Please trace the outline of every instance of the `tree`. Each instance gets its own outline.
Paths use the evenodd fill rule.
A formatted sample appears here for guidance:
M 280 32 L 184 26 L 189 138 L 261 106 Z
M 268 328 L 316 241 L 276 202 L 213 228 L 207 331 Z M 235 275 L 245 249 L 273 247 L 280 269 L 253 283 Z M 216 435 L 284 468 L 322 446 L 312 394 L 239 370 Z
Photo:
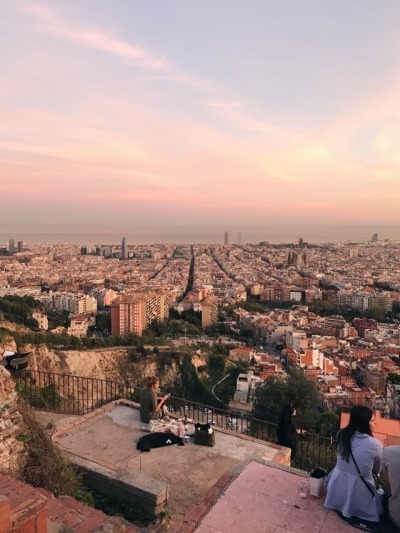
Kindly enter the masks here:
M 208 366 L 210 373 L 221 373 L 224 371 L 225 367 L 225 361 L 223 357 L 219 355 L 210 355 L 208 359 Z
M 390 373 L 389 372 L 387 381 L 393 384 L 399 384 L 400 386 L 400 374 L 392 373 Z
M 291 369 L 286 379 L 276 376 L 272 376 L 266 379 L 264 384 L 260 385 L 256 391 L 253 407 L 253 416 L 265 420 L 272 422 L 277 422 L 281 411 L 284 405 L 288 403 L 294 403 L 297 412 L 296 421 L 296 426 L 309 430 L 314 429 L 319 415 L 316 408 L 319 403 L 318 389 L 315 383 L 308 380 L 301 371 L 295 369 Z
M 334 412 L 328 412 L 322 414 L 319 419 L 317 425 L 318 432 L 322 435 L 326 437 L 335 437 L 339 429 L 340 425 L 340 415 Z

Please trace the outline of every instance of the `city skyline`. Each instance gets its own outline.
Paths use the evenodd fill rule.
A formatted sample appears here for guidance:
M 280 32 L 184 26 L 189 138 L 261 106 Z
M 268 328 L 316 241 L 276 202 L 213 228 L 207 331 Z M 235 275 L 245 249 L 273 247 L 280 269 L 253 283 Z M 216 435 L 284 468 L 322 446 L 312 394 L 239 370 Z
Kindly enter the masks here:
M 33 223 L 48 228 L 74 223 L 84 229 L 97 224 L 128 227 L 141 226 L 215 225 L 235 235 L 243 229 L 245 240 L 250 240 L 248 227 L 275 224 L 339 225 L 367 225 L 384 237 L 379 225 L 400 225 L 397 200 L 400 196 L 398 141 L 400 137 L 400 109 L 397 96 L 400 84 L 398 23 L 400 19 L 400 3 L 390 0 L 383 6 L 371 1 L 321 3 L 316 0 L 276 2 L 258 0 L 248 6 L 236 1 L 157 4 L 157 11 L 145 0 L 108 4 L 88 0 L 84 3 L 17 0 L 0 6 L 0 44 L 8 52 L 1 57 L 2 83 L 0 90 L 0 156 L 3 222 L 31 227 Z M 23 240 L 18 233 L 7 228 L 10 237 Z

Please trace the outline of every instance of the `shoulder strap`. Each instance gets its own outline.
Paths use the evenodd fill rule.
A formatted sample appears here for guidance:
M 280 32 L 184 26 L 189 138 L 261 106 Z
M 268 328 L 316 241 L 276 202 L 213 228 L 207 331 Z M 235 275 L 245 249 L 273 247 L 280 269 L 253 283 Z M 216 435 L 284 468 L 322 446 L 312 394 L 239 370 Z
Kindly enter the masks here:
M 350 447 L 350 453 L 357 470 L 358 473 L 361 479 L 373 497 L 375 497 L 376 493 L 375 492 L 372 488 L 366 481 L 363 476 L 356 462 L 352 451 Z

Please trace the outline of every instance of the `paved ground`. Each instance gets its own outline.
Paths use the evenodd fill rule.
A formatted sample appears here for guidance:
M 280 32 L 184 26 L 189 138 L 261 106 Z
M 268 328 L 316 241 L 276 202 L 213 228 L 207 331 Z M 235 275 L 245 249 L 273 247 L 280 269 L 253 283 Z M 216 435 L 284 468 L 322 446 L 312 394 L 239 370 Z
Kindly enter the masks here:
M 243 471 L 229 486 L 201 522 L 200 526 L 196 529 L 196 533 L 300 533 L 333 533 L 344 532 L 355 533 L 356 529 L 348 525 L 333 512 L 323 507 L 323 498 L 316 498 L 307 494 L 305 498 L 300 497 L 298 490 L 299 481 L 307 479 L 295 473 L 278 467 L 276 468 L 255 462 L 250 462 Z
M 251 459 L 266 461 L 285 459 L 276 445 L 242 436 L 221 430 L 216 430 L 216 446 L 212 448 L 195 445 L 192 440 L 183 447 L 176 446 L 154 449 L 149 453 L 143 453 L 136 450 L 136 442 L 144 433 L 141 428 L 138 409 L 123 405 L 117 405 L 95 415 L 91 414 L 86 417 L 69 417 L 63 418 L 58 415 L 46 414 L 44 418 L 46 422 L 52 421 L 57 429 L 55 440 L 63 450 L 114 470 L 127 469 L 131 471 L 140 471 L 148 476 L 167 483 L 170 487 L 169 512 L 175 516 L 178 521 L 184 518 L 187 512 L 199 503 L 207 492 L 222 475 L 244 461 Z M 189 434 L 195 430 L 189 428 Z

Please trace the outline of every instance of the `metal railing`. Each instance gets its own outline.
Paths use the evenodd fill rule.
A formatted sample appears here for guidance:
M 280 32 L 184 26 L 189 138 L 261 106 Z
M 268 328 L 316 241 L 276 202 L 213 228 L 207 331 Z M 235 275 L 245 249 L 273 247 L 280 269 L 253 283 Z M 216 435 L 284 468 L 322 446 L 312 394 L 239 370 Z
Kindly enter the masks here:
M 16 390 L 24 400 L 35 409 L 67 414 L 82 415 L 92 411 L 114 400 L 125 398 L 138 402 L 140 391 L 135 394 L 135 388 L 125 384 L 108 380 L 71 375 L 36 371 L 22 371 L 16 379 Z
M 22 371 L 16 378 L 16 388 L 21 397 L 35 409 L 67 414 L 82 415 L 92 411 L 112 401 L 124 398 L 136 402 L 140 401 L 141 388 L 109 380 L 39 371 Z M 224 410 L 176 397 L 170 397 L 167 404 L 168 408 L 172 415 L 182 418 L 186 416 L 195 422 L 206 423 L 255 438 L 274 443 L 276 439 L 276 424 L 244 415 L 240 415 Z M 292 466 L 305 470 L 310 470 L 316 466 L 332 469 L 336 462 L 336 443 L 334 439 L 308 433 L 305 439 L 299 441 L 295 457 L 291 460 Z

